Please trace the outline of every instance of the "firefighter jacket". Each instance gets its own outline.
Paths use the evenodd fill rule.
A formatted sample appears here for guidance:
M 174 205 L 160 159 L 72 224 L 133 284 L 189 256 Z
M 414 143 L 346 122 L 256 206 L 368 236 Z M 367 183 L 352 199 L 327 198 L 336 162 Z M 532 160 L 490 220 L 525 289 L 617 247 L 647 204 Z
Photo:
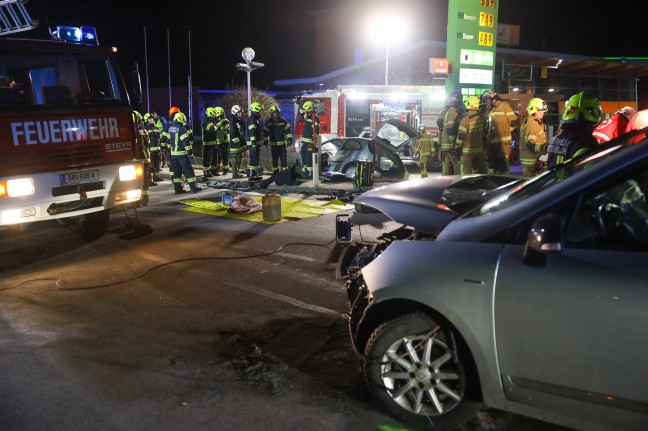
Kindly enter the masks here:
M 260 113 L 256 112 L 252 112 L 247 121 L 247 145 L 253 148 L 258 147 L 261 143 Z
M 229 135 L 230 139 L 230 153 L 234 154 L 243 152 L 247 150 L 246 140 L 245 125 L 244 120 L 236 115 L 232 115 L 232 118 L 230 122 L 230 131 Z
M 313 145 L 313 141 L 314 135 L 320 134 L 320 122 L 319 118 L 316 114 L 310 113 L 305 113 L 304 118 L 305 123 L 304 124 L 303 134 L 301 140 L 302 144 Z M 314 121 L 314 128 L 313 125 L 313 119 Z
M 154 124 L 160 133 L 164 132 L 168 125 L 167 121 L 163 118 L 158 116 Z
M 283 117 L 275 118 L 272 117 L 265 122 L 264 127 L 263 138 L 264 144 L 270 143 L 271 145 L 284 146 L 292 144 L 293 140 L 293 137 L 290 125 Z
M 143 124 L 137 121 L 135 124 L 137 136 L 137 146 L 138 150 L 136 158 L 133 160 L 145 162 L 149 162 L 150 155 L 149 146 L 149 139 L 148 134 Z
M 184 124 L 178 121 L 173 120 L 168 124 L 167 131 L 162 134 L 162 146 L 170 148 L 171 157 L 192 156 L 193 154 L 193 137 L 191 129 L 186 127 Z
M 535 165 L 536 161 L 546 152 L 547 137 L 546 126 L 543 122 L 532 115 L 528 115 L 524 120 L 521 127 L 520 136 L 522 144 L 520 147 L 520 161 L 522 165 Z
M 148 134 L 149 142 L 149 149 L 151 153 L 158 152 L 160 151 L 161 132 L 158 129 L 154 123 L 146 122 L 144 127 Z
M 436 122 L 438 128 L 441 133 L 442 131 L 444 126 L 444 122 L 445 116 L 450 107 L 449 105 L 444 105 L 444 106 L 438 115 Z
M 460 121 L 460 114 L 462 113 L 453 107 L 449 107 L 449 108 L 444 118 L 443 128 L 440 146 L 441 151 L 451 151 L 454 149 L 457 136 L 458 129 Z
M 573 123 L 565 123 L 561 124 L 559 131 L 551 140 L 548 145 L 547 150 L 548 157 L 547 162 L 547 166 L 551 168 L 572 158 L 589 149 L 597 147 L 599 144 L 592 135 L 593 125 L 585 121 Z
M 609 141 L 624 133 L 625 133 L 629 121 L 622 113 L 617 113 L 610 118 L 600 123 L 594 130 L 593 135 L 601 144 Z
M 488 128 L 488 121 L 484 114 L 480 114 L 477 110 L 470 110 L 461 118 L 456 139 L 456 146 L 462 150 L 462 154 L 475 154 L 484 153 Z
M 229 135 L 230 131 L 230 121 L 222 115 L 216 118 L 216 142 L 218 145 L 225 144 L 229 144 L 230 139 Z
M 202 131 L 202 137 L 203 145 L 215 145 L 217 138 L 216 125 L 213 117 L 204 117 L 201 127 Z
M 508 102 L 499 100 L 489 113 L 490 125 L 488 139 L 488 143 L 494 145 L 501 145 L 505 150 L 505 154 L 509 154 L 512 137 L 512 131 L 516 129 L 518 120 L 517 116 L 508 103 Z
M 420 136 L 420 156 L 431 156 L 434 152 L 434 143 L 432 134 L 426 131 Z

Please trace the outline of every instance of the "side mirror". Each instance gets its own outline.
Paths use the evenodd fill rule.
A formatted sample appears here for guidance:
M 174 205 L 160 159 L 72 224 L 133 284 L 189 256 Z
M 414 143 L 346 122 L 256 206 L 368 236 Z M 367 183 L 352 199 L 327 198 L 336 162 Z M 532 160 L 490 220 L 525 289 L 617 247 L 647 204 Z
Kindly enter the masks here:
M 537 219 L 529 231 L 527 236 L 527 240 L 524 251 L 524 263 L 531 266 L 541 267 L 546 265 L 546 257 L 547 253 L 556 252 L 561 252 L 563 248 L 561 218 L 555 214 L 546 214 Z

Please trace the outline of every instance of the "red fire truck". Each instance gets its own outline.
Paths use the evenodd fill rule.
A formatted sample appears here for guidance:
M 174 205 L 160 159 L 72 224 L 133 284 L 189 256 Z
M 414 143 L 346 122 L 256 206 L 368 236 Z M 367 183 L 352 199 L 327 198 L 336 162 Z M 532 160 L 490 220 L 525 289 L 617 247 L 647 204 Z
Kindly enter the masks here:
M 104 234 L 108 228 L 110 210 L 117 206 L 140 201 L 143 165 L 133 161 L 139 152 L 128 91 L 117 64 L 113 48 L 98 46 L 92 28 L 58 27 L 51 41 L 0 38 L 0 227 L 57 219 L 76 220 L 85 239 L 94 239 Z

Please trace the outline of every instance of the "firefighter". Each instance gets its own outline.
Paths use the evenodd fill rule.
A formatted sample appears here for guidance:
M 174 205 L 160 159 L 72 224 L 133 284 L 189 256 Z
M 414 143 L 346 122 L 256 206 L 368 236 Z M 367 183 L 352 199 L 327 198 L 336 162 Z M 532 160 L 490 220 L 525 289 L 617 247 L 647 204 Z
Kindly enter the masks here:
M 225 175 L 229 172 L 229 139 L 230 123 L 228 119 L 226 118 L 224 109 L 218 105 L 214 110 L 216 126 L 216 171 L 218 171 L 222 168 L 222 174 Z
M 601 112 L 600 104 L 596 98 L 584 92 L 579 92 L 571 97 L 565 104 L 561 117 L 562 121 L 559 127 L 558 133 L 551 139 L 547 148 L 548 157 L 547 164 L 549 168 L 575 157 L 589 149 L 594 148 L 599 145 L 592 134 L 594 129 L 600 120 Z
M 264 127 L 263 141 L 266 147 L 269 143 L 271 147 L 272 171 L 275 173 L 288 169 L 287 156 L 287 146 L 293 145 L 293 137 L 290 125 L 285 118 L 281 117 L 281 111 L 277 105 L 273 105 L 269 110 L 271 117 L 265 122 Z
M 543 122 L 543 118 L 547 109 L 547 105 L 545 101 L 539 98 L 532 98 L 529 102 L 527 109 L 528 114 L 523 121 L 520 133 L 521 142 L 520 149 L 520 159 L 523 169 L 523 173 L 522 177 L 525 179 L 530 178 L 542 172 L 544 168 L 539 160 L 542 155 L 546 154 L 547 142 L 547 137 L 546 126 Z
M 193 142 L 191 129 L 187 128 L 187 123 L 186 116 L 181 112 L 173 113 L 173 119 L 169 124 L 166 132 L 163 134 L 162 141 L 166 146 L 170 147 L 172 179 L 174 187 L 175 194 L 181 194 L 186 192 L 182 187 L 182 176 L 183 173 L 192 193 L 199 193 L 202 189 L 196 185 L 196 178 L 190 157 L 193 157 L 193 153 L 192 144 Z
M 597 141 L 602 144 L 611 140 L 624 133 L 629 123 L 629 121 L 636 111 L 635 109 L 629 106 L 625 106 L 617 111 L 613 116 L 602 122 L 595 127 L 593 134 Z
M 229 136 L 230 166 L 232 170 L 232 178 L 241 178 L 240 171 L 243 155 L 247 150 L 245 129 L 246 131 L 245 123 L 242 118 L 243 113 L 242 109 L 238 104 L 231 107 L 231 116 Z
M 150 115 L 154 118 L 154 124 L 157 129 L 159 133 L 158 137 L 161 138 L 161 134 L 166 130 L 167 126 L 167 120 L 163 117 L 159 116 L 156 111 L 151 111 Z M 165 153 L 161 150 L 159 154 L 160 160 L 159 167 L 165 167 L 167 163 L 166 164 L 166 160 Z
M 444 118 L 441 139 L 440 147 L 442 163 L 442 175 L 459 175 L 461 171 L 459 161 L 459 155 L 456 148 L 456 140 L 460 119 L 463 112 L 463 97 L 460 91 L 456 90 L 449 96 L 448 103 L 448 108 Z
M 424 124 L 420 124 L 418 129 L 420 136 L 420 151 L 419 160 L 420 164 L 421 178 L 428 178 L 427 166 L 428 160 L 433 156 L 434 152 L 434 143 L 432 134 L 426 131 L 426 127 Z
M 135 160 L 142 162 L 143 168 L 143 173 L 142 194 L 140 202 L 141 206 L 147 206 L 149 201 L 149 187 L 152 185 L 150 167 L 150 163 L 149 140 L 148 135 L 143 123 L 143 117 L 139 112 L 134 110 L 132 114 L 135 127 L 137 131 L 138 144 L 139 151 Z
M 160 171 L 161 153 L 162 153 L 160 145 L 161 133 L 156 125 L 154 117 L 149 112 L 143 116 L 145 121 L 144 127 L 147 132 L 149 142 L 150 160 L 150 167 L 153 183 L 164 180 L 159 175 Z
M 486 150 L 489 168 L 493 173 L 500 174 L 509 173 L 509 169 L 508 158 L 511 151 L 512 136 L 514 131 L 518 126 L 518 117 L 512 109 L 508 102 L 504 101 L 499 95 L 492 90 L 487 90 L 482 93 L 480 98 L 481 102 L 487 106 L 489 113 L 489 131 Z
M 473 174 L 487 174 L 488 170 L 486 162 L 485 149 L 486 138 L 488 131 L 488 126 L 487 113 L 479 111 L 480 105 L 480 99 L 475 96 L 469 96 L 464 103 L 467 110 L 466 114 L 461 118 L 456 139 L 456 147 L 461 151 L 460 162 L 462 175 Z
M 263 179 L 258 175 L 259 171 L 261 136 L 260 118 L 263 107 L 260 102 L 252 102 L 250 108 L 250 115 L 247 120 L 246 128 L 247 144 L 249 153 L 248 176 L 251 181 L 257 181 Z
M 319 118 L 315 112 L 315 104 L 311 101 L 305 101 L 299 113 L 302 114 L 304 118 L 304 125 L 303 134 L 301 138 L 301 157 L 303 165 L 303 170 L 306 178 L 312 178 L 313 167 L 312 162 L 312 154 L 315 149 L 314 145 L 317 143 L 314 140 L 319 131 L 320 123 Z
M 215 119 L 216 115 L 215 108 L 211 107 L 207 107 L 205 113 L 205 117 L 202 122 L 201 128 L 202 132 L 202 167 L 205 181 L 216 173 L 211 171 L 213 166 L 216 171 L 217 168 L 215 160 L 216 144 L 216 140 L 217 136 Z

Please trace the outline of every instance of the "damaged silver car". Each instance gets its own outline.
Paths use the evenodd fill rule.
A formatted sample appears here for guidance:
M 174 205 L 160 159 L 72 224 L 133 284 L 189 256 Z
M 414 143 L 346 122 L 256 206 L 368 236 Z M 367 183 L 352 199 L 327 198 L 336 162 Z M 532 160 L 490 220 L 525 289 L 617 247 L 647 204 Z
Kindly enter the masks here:
M 622 136 L 593 152 L 559 165 L 532 180 L 505 183 L 475 199 L 448 201 L 447 189 L 454 185 L 449 177 L 403 182 L 371 190 L 356 198 L 352 224 L 394 222 L 400 225 L 373 242 L 350 242 L 338 261 L 338 275 L 346 279 L 352 344 L 361 360 L 368 389 L 394 417 L 420 428 L 443 429 L 468 422 L 484 405 L 577 429 L 590 430 L 645 430 L 648 423 L 648 394 L 643 383 L 648 375 L 648 280 L 648 141 L 645 130 Z

